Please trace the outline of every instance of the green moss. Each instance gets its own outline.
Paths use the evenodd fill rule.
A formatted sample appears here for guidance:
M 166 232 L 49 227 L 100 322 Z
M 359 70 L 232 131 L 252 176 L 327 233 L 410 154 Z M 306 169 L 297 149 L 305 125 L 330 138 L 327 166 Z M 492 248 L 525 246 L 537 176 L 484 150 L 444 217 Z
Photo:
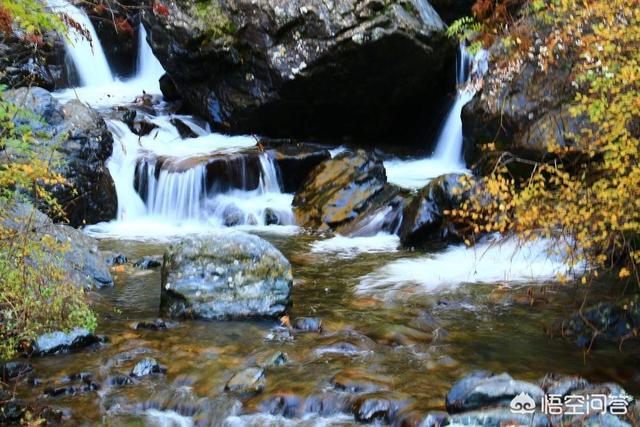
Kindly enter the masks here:
M 207 35 L 209 39 L 224 39 L 228 41 L 232 39 L 236 31 L 236 27 L 232 20 L 226 15 L 219 0 L 201 0 L 195 2 L 195 16 L 200 22 L 204 31 Z

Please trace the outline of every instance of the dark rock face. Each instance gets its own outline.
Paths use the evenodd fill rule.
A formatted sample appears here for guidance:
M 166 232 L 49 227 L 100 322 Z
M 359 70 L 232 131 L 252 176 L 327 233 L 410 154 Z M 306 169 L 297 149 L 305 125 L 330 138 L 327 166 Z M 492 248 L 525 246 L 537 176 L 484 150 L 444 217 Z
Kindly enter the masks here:
M 294 197 L 293 204 L 298 225 L 326 230 L 331 229 L 335 230 L 355 223 L 358 219 L 362 219 L 360 214 L 372 206 L 376 196 L 387 189 L 385 170 L 381 160 L 371 153 L 359 149 L 356 153 L 346 152 L 333 159 L 322 162 L 311 173 L 303 185 L 301 190 Z
M 405 208 L 402 223 L 399 234 L 403 244 L 409 246 L 420 245 L 436 239 L 457 239 L 459 236 L 452 224 L 446 222 L 444 211 L 459 207 L 466 197 L 466 192 L 462 191 L 464 187 L 460 182 L 461 174 L 447 174 L 434 179 L 421 190 Z
M 310 144 L 306 144 L 296 143 L 289 141 L 278 142 L 261 140 L 260 143 L 264 145 L 277 166 L 279 170 L 283 192 L 290 193 L 297 193 L 301 188 L 301 186 L 314 168 L 321 163 L 331 158 L 329 151 L 323 148 Z
M 30 232 L 34 233 L 34 238 L 51 237 L 60 245 L 68 245 L 66 250 L 58 261 L 51 256 L 50 261 L 60 263 L 63 270 L 67 272 L 70 283 L 87 289 L 113 286 L 113 280 L 109 271 L 105 257 L 98 249 L 98 242 L 81 231 L 62 224 L 54 224 L 47 216 L 28 205 L 17 205 L 10 209 L 12 219 L 6 219 L 3 224 L 6 228 L 13 229 L 17 232 L 26 233 Z M 26 226 L 30 226 L 30 230 L 23 230 Z M 31 217 L 31 221 L 26 220 Z
M 42 43 L 32 40 L 26 40 L 15 33 L 7 36 L 4 32 L 0 32 L 0 75 L 0 83 L 12 88 L 24 86 L 37 86 L 52 90 L 64 88 L 70 85 L 65 56 L 64 42 L 60 35 L 53 33 L 47 33 L 42 38 Z
M 481 173 L 494 166 L 491 153 L 483 156 L 478 146 L 492 142 L 496 144 L 496 152 L 508 151 L 521 157 L 536 161 L 551 157 L 547 149 L 552 143 L 562 147 L 575 147 L 579 138 L 579 131 L 589 125 L 588 120 L 584 117 L 575 117 L 569 112 L 569 108 L 574 99 L 575 89 L 571 86 L 573 64 L 570 57 L 560 58 L 545 70 L 541 69 L 534 56 L 506 64 L 504 49 L 500 43 L 496 43 L 490 50 L 491 59 L 482 90 L 465 106 L 462 113 L 465 160 Z M 525 27 L 533 25 L 530 17 L 517 24 Z M 520 31 L 517 26 L 514 31 Z
M 54 170 L 62 175 L 70 185 L 55 185 L 50 190 L 62 207 L 70 224 L 76 226 L 110 220 L 116 216 L 117 202 L 115 187 L 105 163 L 111 155 L 113 140 L 103 119 L 96 111 L 76 100 L 69 101 L 65 105 L 61 105 L 43 88 L 21 88 L 6 92 L 5 98 L 40 116 L 44 120 L 44 124 L 33 120 L 19 120 L 21 124 L 27 124 L 37 131 L 43 132 L 48 136 L 38 138 L 42 145 L 38 146 L 39 153 L 48 160 L 51 156 L 53 147 Z M 59 142 L 61 134 L 66 136 Z
M 623 340 L 632 340 L 637 342 L 638 333 L 640 329 L 640 295 L 617 302 L 605 302 L 585 309 L 582 314 L 576 313 L 561 325 L 562 335 L 571 338 L 580 348 L 588 348 L 598 341 L 604 341 L 619 342 Z
M 434 8 L 446 23 L 450 24 L 450 23 L 459 18 L 472 15 L 471 9 L 476 0 L 430 0 L 430 2 Z
M 257 317 L 270 317 L 282 314 L 288 305 L 292 282 L 291 266 L 284 256 L 272 245 L 259 237 L 239 232 L 221 234 L 199 239 L 187 239 L 169 248 L 164 257 L 162 272 L 161 309 L 173 317 L 188 317 L 206 319 Z
M 158 257 L 144 256 L 133 263 L 134 267 L 142 269 L 151 269 L 159 267 L 162 265 L 162 259 Z
M 199 3 L 190 0 L 166 3 L 143 16 L 152 48 L 167 71 L 183 100 L 196 112 L 206 117 L 219 129 L 235 133 L 257 133 L 269 136 L 298 137 L 381 137 L 411 127 L 432 104 L 424 100 L 438 101 L 449 88 L 441 82 L 449 80 L 455 47 L 445 36 L 445 24 L 426 0 L 343 0 L 330 4 L 317 0 L 238 1 Z M 165 81 L 169 96 L 176 94 Z

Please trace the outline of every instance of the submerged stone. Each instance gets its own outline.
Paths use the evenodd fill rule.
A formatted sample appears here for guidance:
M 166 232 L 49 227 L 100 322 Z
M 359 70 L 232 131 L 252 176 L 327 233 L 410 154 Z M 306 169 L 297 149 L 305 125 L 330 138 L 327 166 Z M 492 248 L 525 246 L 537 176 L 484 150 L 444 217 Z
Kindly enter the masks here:
M 141 377 L 157 373 L 166 373 L 166 369 L 160 366 L 158 362 L 153 358 L 148 357 L 138 361 L 132 370 L 130 375 L 133 377 Z
M 265 371 L 261 368 L 247 368 L 233 375 L 232 377 L 225 386 L 225 391 L 241 394 L 257 394 L 263 391 L 265 384 Z

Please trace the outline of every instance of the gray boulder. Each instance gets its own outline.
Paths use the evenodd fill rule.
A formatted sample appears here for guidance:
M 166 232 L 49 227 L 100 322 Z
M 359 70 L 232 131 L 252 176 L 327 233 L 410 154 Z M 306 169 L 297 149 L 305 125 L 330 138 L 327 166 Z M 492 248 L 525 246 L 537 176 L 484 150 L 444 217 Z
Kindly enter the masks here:
M 58 262 L 67 275 L 69 282 L 86 289 L 98 288 L 113 286 L 113 281 L 104 255 L 99 251 L 97 241 L 81 231 L 69 226 L 61 224 L 54 224 L 51 219 L 41 212 L 26 204 L 17 204 L 7 209 L 8 215 L 0 215 L 0 219 L 5 227 L 23 235 L 28 234 L 33 239 L 39 240 L 46 236 L 52 237 L 54 241 L 65 249 L 58 260 L 52 257 L 49 259 L 53 262 Z
M 241 232 L 220 232 L 220 233 L 199 238 L 189 238 L 172 246 L 165 252 L 162 270 L 161 310 L 172 317 L 185 317 L 207 319 L 260 317 L 272 317 L 282 314 L 288 305 L 292 283 L 291 267 L 287 259 L 270 243 L 256 236 Z

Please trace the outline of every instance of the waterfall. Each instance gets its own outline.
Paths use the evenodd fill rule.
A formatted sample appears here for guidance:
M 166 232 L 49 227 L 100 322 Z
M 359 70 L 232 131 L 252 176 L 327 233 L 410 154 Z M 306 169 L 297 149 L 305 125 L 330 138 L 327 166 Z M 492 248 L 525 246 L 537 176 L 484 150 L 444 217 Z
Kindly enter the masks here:
M 430 180 L 440 175 L 448 173 L 465 173 L 466 169 L 462 154 L 463 144 L 463 139 L 461 113 L 464 106 L 472 99 L 476 92 L 476 83 L 487 69 L 487 51 L 481 50 L 474 55 L 470 55 L 464 44 L 460 44 L 455 73 L 456 79 L 456 97 L 446 116 L 436 141 L 433 155 L 427 158 L 412 160 L 404 160 L 396 159 L 383 162 L 387 172 L 388 181 L 402 187 L 411 188 L 420 188 L 427 184 Z
M 138 38 L 138 52 L 136 76 L 136 80 L 145 82 L 149 84 L 157 85 L 157 82 L 164 73 L 163 67 L 153 53 L 147 39 L 147 34 L 142 22 L 139 26 Z
M 98 86 L 107 85 L 113 82 L 113 77 L 106 57 L 94 28 L 86 13 L 65 0 L 49 0 L 49 7 L 56 12 L 65 14 L 82 26 L 88 33 L 90 41 L 83 35 L 71 26 L 69 28 L 69 39 L 65 43 L 65 48 L 67 53 L 71 58 L 78 72 L 82 86 Z

